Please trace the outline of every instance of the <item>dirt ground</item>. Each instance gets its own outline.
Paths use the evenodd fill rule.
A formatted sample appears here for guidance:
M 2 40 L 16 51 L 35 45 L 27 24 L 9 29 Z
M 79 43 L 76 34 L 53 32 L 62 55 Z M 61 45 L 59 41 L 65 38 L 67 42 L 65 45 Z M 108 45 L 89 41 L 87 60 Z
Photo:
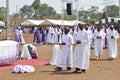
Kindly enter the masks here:
M 120 38 L 118 41 L 118 56 L 115 60 L 111 61 L 108 60 L 108 53 L 109 55 L 108 49 L 104 49 L 104 52 L 101 60 L 95 60 L 94 53 L 93 49 L 91 49 L 90 65 L 90 69 L 85 72 L 87 73 L 81 74 L 73 74 L 74 68 L 70 71 L 65 71 L 65 70 L 61 72 L 57 72 L 57 73 L 53 71 L 53 69 L 55 66 L 48 65 L 44 66 L 39 66 L 35 67 L 36 71 L 32 73 L 16 74 L 12 74 L 12 70 L 0 71 L 0 80 L 120 80 Z M 45 60 L 49 60 L 50 62 L 52 55 L 52 51 L 53 45 L 49 45 L 45 44 L 47 45 L 39 44 L 41 45 L 35 45 L 37 48 L 37 50 L 39 54 L 40 59 Z M 33 34 L 24 34 L 24 36 L 26 43 L 33 43 Z M 1 34 L 0 35 L 0 40 L 4 40 L 6 36 L 5 32 Z M 14 35 L 11 31 L 10 35 L 10 39 L 14 39 Z M 21 48 L 24 45 L 20 45 L 20 50 Z

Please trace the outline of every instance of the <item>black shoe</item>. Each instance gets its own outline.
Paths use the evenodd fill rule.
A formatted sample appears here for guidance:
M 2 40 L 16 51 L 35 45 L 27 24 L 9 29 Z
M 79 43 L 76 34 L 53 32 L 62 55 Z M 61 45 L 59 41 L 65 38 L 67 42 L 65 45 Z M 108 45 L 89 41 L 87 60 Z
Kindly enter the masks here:
M 82 68 L 81 73 L 85 73 L 85 71 L 87 70 L 83 69 Z
M 114 60 L 112 59 L 114 58 L 110 57 L 110 61 Z
M 62 68 L 58 67 L 54 68 L 55 71 L 62 71 Z
M 70 71 L 71 69 L 71 67 L 67 67 L 67 70 Z
M 76 68 L 76 70 L 72 72 L 75 73 L 80 73 L 78 72 L 82 69 Z

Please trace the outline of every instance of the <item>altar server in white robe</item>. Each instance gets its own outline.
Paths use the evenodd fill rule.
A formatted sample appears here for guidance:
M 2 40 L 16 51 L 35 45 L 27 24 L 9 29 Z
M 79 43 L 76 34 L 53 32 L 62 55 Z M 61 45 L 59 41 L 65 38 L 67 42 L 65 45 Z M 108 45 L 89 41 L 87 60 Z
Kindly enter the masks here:
M 110 30 L 107 36 L 108 41 L 109 43 L 108 48 L 109 46 L 109 56 L 110 60 L 112 60 L 117 57 L 117 40 L 119 37 L 119 35 L 117 31 L 112 27 L 110 27 Z
M 19 42 L 20 44 L 24 44 L 25 42 L 23 35 L 23 31 L 20 26 L 19 28 L 18 26 L 20 38 Z
M 73 55 L 72 50 L 73 38 L 69 33 L 69 29 L 70 28 L 66 27 L 64 33 L 62 37 L 62 41 L 61 45 L 62 43 L 62 48 L 60 53 L 58 57 L 57 66 L 55 69 L 57 71 L 61 71 L 63 67 L 64 68 L 67 68 L 67 70 L 71 70 L 71 67 L 73 67 Z
M 54 43 L 61 43 L 61 36 L 62 32 L 60 28 L 58 27 L 60 26 L 58 26 L 54 28 L 54 33 L 55 31 L 54 36 Z
M 74 27 L 73 38 L 75 44 L 77 34 L 79 30 L 79 29 L 78 25 Z
M 93 35 L 94 41 L 94 53 L 95 51 L 96 60 L 101 58 L 103 53 L 103 47 L 105 36 L 106 34 L 102 31 L 100 26 L 99 25 Z
M 54 43 L 54 32 L 55 34 L 53 26 L 51 27 L 49 27 L 48 32 L 47 38 L 47 42 L 51 44 Z
M 90 38 L 88 32 L 84 29 L 82 28 L 84 27 L 79 24 L 80 31 L 78 33 L 76 39 L 76 45 L 77 43 L 75 50 L 73 59 L 74 67 L 77 69 L 72 73 L 79 73 L 77 72 L 83 73 L 87 70 L 89 69 L 89 65 L 90 55 L 90 51 L 89 53 L 90 49 L 87 49 L 91 47 L 88 47 L 90 40 Z

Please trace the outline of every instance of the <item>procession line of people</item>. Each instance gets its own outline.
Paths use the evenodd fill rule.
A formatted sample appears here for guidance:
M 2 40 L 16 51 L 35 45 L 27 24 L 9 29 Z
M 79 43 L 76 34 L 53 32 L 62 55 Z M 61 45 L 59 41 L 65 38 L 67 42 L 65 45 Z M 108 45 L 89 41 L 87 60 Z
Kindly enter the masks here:
M 101 59 L 103 52 L 103 50 L 105 42 L 104 42 L 106 37 L 107 39 L 107 46 L 109 49 L 109 59 L 112 60 L 116 58 L 117 56 L 117 39 L 119 38 L 119 34 L 118 33 L 114 28 L 115 27 L 111 26 L 110 25 L 109 30 L 107 34 L 101 29 L 103 28 L 99 26 L 97 27 L 96 28 L 93 34 L 91 36 L 91 32 L 87 30 L 89 29 L 84 26 L 79 24 L 79 26 L 78 24 L 79 30 L 76 36 L 76 41 L 74 42 L 73 38 L 69 32 L 70 30 L 67 28 L 66 27 L 63 35 L 62 38 L 62 48 L 59 54 L 58 53 L 58 58 L 56 62 L 56 66 L 55 71 L 62 71 L 62 68 L 67 68 L 67 70 L 71 70 L 72 66 L 73 67 L 76 69 L 72 72 L 75 73 L 85 73 L 87 69 L 88 70 L 89 70 L 90 58 L 90 47 L 92 40 L 93 39 L 94 39 L 93 44 L 94 44 L 93 46 L 95 54 L 96 60 Z M 76 46 L 75 50 L 73 53 L 72 45 L 75 44 Z
M 94 53 L 96 60 L 101 59 L 103 54 L 103 48 L 109 47 L 109 59 L 112 60 L 116 58 L 117 56 L 117 40 L 119 37 L 119 35 L 117 31 L 115 30 L 113 25 L 84 25 L 78 24 L 78 25 L 73 28 L 75 29 L 67 28 L 69 27 L 64 27 L 64 30 L 60 30 L 62 29 L 58 26 L 56 28 L 55 26 L 51 26 L 47 28 L 43 28 L 40 32 L 39 28 L 35 27 L 34 30 L 34 36 L 33 43 L 36 44 L 40 44 L 41 42 L 40 35 L 42 31 L 42 41 L 45 45 L 45 43 L 52 44 L 61 44 L 62 46 L 62 47 L 56 60 L 56 66 L 55 70 L 57 71 L 61 71 L 63 67 L 64 68 L 67 68 L 67 70 L 71 70 L 72 67 L 76 68 L 74 69 L 76 70 L 72 73 L 84 72 L 89 69 L 90 55 L 90 50 L 91 46 L 94 50 Z M 19 42 L 24 44 L 25 42 L 23 37 L 23 33 L 21 29 L 22 28 L 19 28 L 15 30 L 15 41 Z M 76 45 L 74 53 L 73 51 L 73 44 L 75 44 Z

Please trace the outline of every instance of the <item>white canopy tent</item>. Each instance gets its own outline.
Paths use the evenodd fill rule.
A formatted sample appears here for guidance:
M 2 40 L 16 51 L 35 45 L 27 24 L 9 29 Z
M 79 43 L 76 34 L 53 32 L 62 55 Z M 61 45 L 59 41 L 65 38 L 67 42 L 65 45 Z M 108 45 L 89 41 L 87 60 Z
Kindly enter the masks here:
M 0 26 L 5 26 L 5 23 L 1 21 L 0 22 Z
M 105 22 L 106 24 L 106 18 L 100 20 L 96 22 L 95 23 L 95 24 L 99 24 L 100 22 L 104 24 Z M 107 17 L 107 22 L 109 22 L 110 23 L 112 19 L 113 19 L 115 18 Z
M 107 22 L 111 23 L 113 19 L 114 22 L 116 22 L 120 21 L 120 18 L 107 17 Z M 100 21 L 102 22 L 100 23 L 106 23 L 106 18 L 100 20 L 99 21 L 95 22 L 95 24 L 99 24 Z
M 20 24 L 22 25 L 20 26 L 37 26 L 43 22 L 45 20 L 32 20 L 28 19 Z
M 66 20 L 57 20 L 47 19 L 43 21 L 40 25 L 55 25 L 68 26 L 73 26 L 73 24 Z
M 120 18 L 114 18 L 114 22 L 116 22 L 120 21 Z
M 83 22 L 78 20 L 73 20 L 68 22 L 73 23 L 71 24 L 76 25 L 80 23 L 81 24 L 87 24 Z

